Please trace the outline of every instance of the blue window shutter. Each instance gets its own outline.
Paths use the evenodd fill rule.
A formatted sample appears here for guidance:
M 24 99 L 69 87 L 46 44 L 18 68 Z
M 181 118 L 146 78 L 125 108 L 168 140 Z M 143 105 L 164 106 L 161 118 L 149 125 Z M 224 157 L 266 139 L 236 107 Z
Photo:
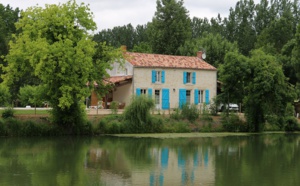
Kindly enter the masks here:
M 156 75 L 156 71 L 154 70 L 152 70 L 152 83 L 155 83 L 156 81 L 156 77 L 155 77 Z
M 169 153 L 169 149 L 165 147 L 161 150 L 161 164 L 162 168 L 167 168 L 168 166 Z
M 139 96 L 141 95 L 141 90 L 142 89 L 138 88 L 136 90 L 136 95 Z
M 186 84 L 187 80 L 187 72 L 184 71 L 183 74 L 183 84 Z
M 198 89 L 195 89 L 194 92 L 194 103 L 196 106 L 199 102 L 199 93 Z
M 162 89 L 162 109 L 165 109 L 163 110 L 167 109 L 171 108 L 168 106 L 170 105 L 169 100 L 169 89 Z
M 163 69 L 162 73 L 162 77 L 161 80 L 162 78 L 162 83 L 165 83 L 165 71 Z
M 148 97 L 152 99 L 152 89 L 150 88 L 148 88 Z
M 206 104 L 209 104 L 210 100 L 209 99 L 210 95 L 209 97 L 209 90 L 207 90 L 209 89 L 205 90 L 205 100 Z
M 192 75 L 192 83 L 195 84 L 196 84 L 196 72 L 193 72 Z
M 179 89 L 179 107 L 182 108 L 182 105 L 186 103 L 186 89 Z

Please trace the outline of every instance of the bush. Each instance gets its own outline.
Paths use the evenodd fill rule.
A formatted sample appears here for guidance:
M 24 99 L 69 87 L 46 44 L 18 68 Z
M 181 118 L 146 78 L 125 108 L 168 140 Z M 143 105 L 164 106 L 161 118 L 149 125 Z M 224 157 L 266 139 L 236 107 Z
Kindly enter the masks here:
M 141 95 L 139 96 L 134 97 L 131 103 L 128 107 L 125 108 L 124 115 L 126 130 L 131 133 L 142 133 L 146 132 L 146 128 L 151 122 L 151 117 L 150 110 L 155 107 L 154 101 L 147 96 Z
M 151 121 L 147 127 L 146 132 L 153 133 L 159 133 L 163 132 L 163 119 L 159 117 L 151 117 Z
M 228 116 L 226 113 L 222 113 L 221 117 L 221 121 L 223 129 L 228 132 L 244 132 L 248 131 L 248 127 L 246 123 L 241 120 L 237 114 L 231 113 Z
M 179 108 L 177 108 L 173 110 L 175 111 L 170 114 L 170 118 L 175 119 L 173 120 L 178 120 L 182 118 L 181 113 Z
M 5 120 L 0 120 L 0 136 L 6 136 L 7 134 L 7 126 L 5 122 L 3 121 Z
M 285 120 L 285 128 L 284 126 L 285 131 L 290 132 L 291 132 L 295 131 L 299 129 L 298 124 L 298 122 L 296 118 L 291 116 L 289 118 L 288 116 Z
M 110 105 L 110 107 L 112 114 L 117 114 L 118 112 L 119 103 L 116 101 L 112 101 Z
M 21 121 L 18 120 L 14 118 L 7 118 L 5 121 L 7 128 L 7 135 L 12 136 L 20 136 L 22 127 Z
M 213 121 L 213 119 L 210 113 L 209 114 L 209 109 L 208 109 L 206 104 L 204 104 L 201 115 L 201 120 L 205 121 L 211 124 Z
M 277 128 L 277 126 L 280 130 L 283 130 L 284 128 L 285 123 L 284 118 L 284 117 L 273 114 L 271 115 L 266 115 L 266 120 L 268 124 L 273 125 L 274 125 L 273 128 Z M 275 125 L 276 127 L 274 127 Z
M 5 119 L 14 117 L 14 109 L 10 107 L 9 107 L 5 109 L 4 110 L 2 113 L 2 118 L 4 118 Z
M 210 114 L 215 116 L 218 115 L 218 111 L 216 98 L 214 98 L 216 97 L 212 98 L 212 102 L 210 103 L 209 108 Z
M 183 121 L 172 120 L 167 123 L 163 125 L 163 127 L 162 132 L 171 133 L 184 133 L 191 132 L 191 130 L 188 123 L 184 121 Z
M 197 118 L 198 120 L 199 114 L 199 110 L 198 110 L 196 105 L 192 104 L 191 105 L 185 104 L 183 105 L 182 106 L 182 110 L 181 112 L 182 118 L 188 119 L 190 122 L 194 122 Z
M 101 119 L 98 125 L 97 132 L 97 133 L 104 134 L 113 134 L 124 133 L 124 129 L 123 116 L 121 115 L 109 115 L 111 116 L 107 116 Z

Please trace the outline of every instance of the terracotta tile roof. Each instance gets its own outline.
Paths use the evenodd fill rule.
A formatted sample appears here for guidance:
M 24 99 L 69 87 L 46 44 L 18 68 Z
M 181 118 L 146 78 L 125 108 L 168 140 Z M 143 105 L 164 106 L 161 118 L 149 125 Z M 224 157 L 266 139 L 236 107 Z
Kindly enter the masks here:
M 132 79 L 133 76 L 132 75 L 129 75 L 125 76 L 112 76 L 103 80 L 104 84 L 108 84 L 112 83 L 113 84 L 120 83 L 120 82 Z M 98 84 L 95 80 L 93 83 L 94 87 L 97 87 L 98 85 Z M 90 84 L 90 82 L 88 82 L 87 81 L 86 86 L 89 86 Z
M 131 79 L 132 79 L 132 75 L 129 75 L 125 76 L 112 76 L 107 79 L 105 79 L 109 82 L 113 83 L 117 83 Z
M 218 70 L 217 69 L 200 58 L 195 56 L 194 57 L 188 56 L 163 55 L 159 54 L 134 53 L 132 52 L 125 52 L 125 56 L 126 60 L 136 67 L 150 67 L 171 68 L 176 68 L 195 69 L 216 70 Z

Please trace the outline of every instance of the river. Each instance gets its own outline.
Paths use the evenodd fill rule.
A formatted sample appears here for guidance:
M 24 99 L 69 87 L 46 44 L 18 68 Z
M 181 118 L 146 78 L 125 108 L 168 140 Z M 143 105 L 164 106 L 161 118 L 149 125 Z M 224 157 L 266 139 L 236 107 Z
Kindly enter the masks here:
M 292 134 L 264 134 L 218 137 L 161 138 L 113 137 L 71 137 L 35 138 L 0 138 L 0 186 L 7 186 L 93 186 L 97 185 L 104 186 L 160 186 L 164 185 L 169 186 L 185 185 L 222 186 L 291 186 L 300 185 L 300 134 Z

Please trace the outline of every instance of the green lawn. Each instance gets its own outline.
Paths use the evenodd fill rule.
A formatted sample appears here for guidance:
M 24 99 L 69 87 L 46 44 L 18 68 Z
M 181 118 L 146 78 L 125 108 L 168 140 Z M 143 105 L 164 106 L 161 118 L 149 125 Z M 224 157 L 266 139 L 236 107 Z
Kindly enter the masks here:
M 38 116 L 39 115 L 42 115 L 49 114 L 49 110 L 36 110 L 36 112 L 34 109 L 26 110 L 25 109 L 19 110 L 15 109 L 14 112 L 15 115 L 35 115 L 35 111 Z M 0 115 L 2 115 L 2 113 L 4 110 L 5 109 L 0 109 Z

